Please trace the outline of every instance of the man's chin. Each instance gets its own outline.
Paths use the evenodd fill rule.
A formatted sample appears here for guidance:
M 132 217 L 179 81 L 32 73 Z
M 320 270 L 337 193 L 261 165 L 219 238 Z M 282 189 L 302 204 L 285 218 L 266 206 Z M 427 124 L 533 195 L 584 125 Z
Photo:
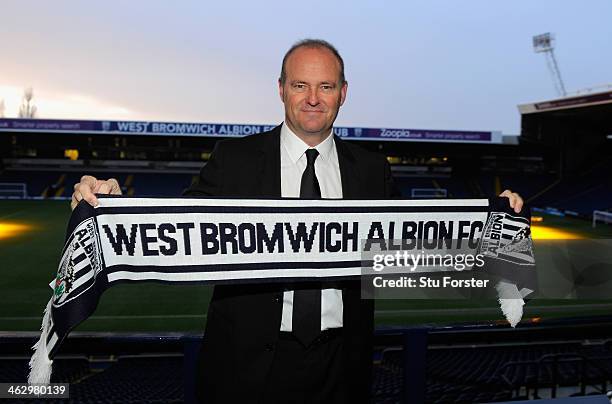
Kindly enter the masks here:
M 307 133 L 312 134 L 319 134 L 324 133 L 330 130 L 330 128 L 326 124 L 317 122 L 318 123 L 307 124 L 302 126 L 302 130 Z
M 323 134 L 328 134 L 332 128 L 325 122 L 307 122 L 302 121 L 298 123 L 297 121 L 298 125 L 288 125 L 293 128 L 294 132 L 303 136 L 319 136 Z

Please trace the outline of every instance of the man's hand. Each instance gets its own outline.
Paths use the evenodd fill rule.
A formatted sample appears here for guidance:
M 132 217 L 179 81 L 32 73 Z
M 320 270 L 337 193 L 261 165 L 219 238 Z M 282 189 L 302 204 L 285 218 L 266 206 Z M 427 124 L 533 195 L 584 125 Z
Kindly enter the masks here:
M 71 209 L 73 210 L 82 199 L 86 200 L 91 205 L 95 207 L 98 205 L 98 200 L 95 195 L 95 193 L 102 194 L 122 195 L 121 188 L 117 180 L 113 178 L 106 180 L 99 180 L 92 176 L 86 175 L 82 177 L 80 182 L 74 185 L 74 190 L 71 201 Z
M 505 190 L 498 196 L 503 197 L 507 197 L 509 200 L 510 207 L 513 208 L 516 213 L 520 213 L 521 210 L 523 206 L 524 202 L 520 195 L 518 193 L 514 193 L 510 190 Z

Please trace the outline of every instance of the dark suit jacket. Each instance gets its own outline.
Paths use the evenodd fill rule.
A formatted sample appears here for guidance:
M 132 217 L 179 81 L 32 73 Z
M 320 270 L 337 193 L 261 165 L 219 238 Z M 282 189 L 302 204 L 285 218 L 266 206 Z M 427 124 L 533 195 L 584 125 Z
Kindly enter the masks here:
M 257 284 L 241 285 L 215 286 L 208 313 L 203 347 L 200 360 L 200 371 L 196 383 L 200 400 L 207 403 L 254 403 L 258 401 L 266 382 L 266 377 L 270 368 L 279 334 L 284 285 Z M 280 146 L 280 125 L 271 131 L 242 138 L 226 140 L 218 142 L 208 162 L 201 171 L 199 180 L 185 192 L 185 196 L 211 196 L 257 198 L 281 198 Z M 372 356 L 373 318 L 373 301 L 360 299 L 360 281 L 346 281 L 338 283 L 343 291 L 344 357 L 345 377 L 349 378 L 354 402 L 366 401 L 369 391 Z M 385 156 L 370 152 L 335 137 L 344 199 L 382 199 L 397 195 Z

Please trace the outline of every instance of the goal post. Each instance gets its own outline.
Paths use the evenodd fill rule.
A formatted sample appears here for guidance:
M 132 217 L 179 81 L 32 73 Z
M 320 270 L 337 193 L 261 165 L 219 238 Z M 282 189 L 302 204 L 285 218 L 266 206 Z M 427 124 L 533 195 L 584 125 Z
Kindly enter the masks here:
M 28 195 L 27 194 L 27 185 L 24 183 L 0 183 L 0 199 L 27 199 Z

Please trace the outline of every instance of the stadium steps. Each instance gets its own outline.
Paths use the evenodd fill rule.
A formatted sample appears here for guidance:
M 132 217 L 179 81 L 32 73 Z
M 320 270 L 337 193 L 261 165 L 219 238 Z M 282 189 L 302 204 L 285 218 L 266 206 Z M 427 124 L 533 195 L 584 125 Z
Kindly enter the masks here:
M 474 197 L 479 198 L 484 197 L 484 193 L 479 183 L 476 179 L 472 178 L 468 179 L 468 186 L 471 191 L 472 195 L 474 195 Z
M 532 204 L 544 207 L 551 206 L 563 210 L 568 210 L 575 211 L 584 216 L 590 216 L 595 209 L 604 209 L 612 204 L 612 181 L 595 178 L 587 178 L 570 181 L 564 181 L 541 197 L 534 201 Z M 572 192 L 567 191 L 572 189 Z
M 561 183 L 561 179 L 557 178 L 549 184 L 547 185 L 539 191 L 534 194 L 530 196 L 526 199 L 526 202 L 529 203 L 541 197 L 550 191 L 554 189 Z
M 526 202 L 532 201 L 534 196 L 539 194 L 557 180 L 551 175 L 515 175 L 505 174 L 498 176 L 499 180 L 499 186 L 500 192 L 506 189 L 509 189 L 520 194 Z
M 48 198 L 61 196 L 64 191 L 64 183 L 66 179 L 66 174 L 64 173 L 52 184 L 47 186 L 44 190 L 41 195 L 44 198 Z
M 432 184 L 435 189 L 442 189 L 442 188 L 439 183 L 436 179 L 432 179 Z
M 134 178 L 134 174 L 128 174 L 123 184 L 126 188 L 132 187 L 133 182 Z
M 134 192 L 135 192 L 133 185 L 134 178 L 134 174 L 129 174 L 126 178 L 121 187 L 122 189 L 122 193 L 126 194 L 128 196 L 134 196 Z

